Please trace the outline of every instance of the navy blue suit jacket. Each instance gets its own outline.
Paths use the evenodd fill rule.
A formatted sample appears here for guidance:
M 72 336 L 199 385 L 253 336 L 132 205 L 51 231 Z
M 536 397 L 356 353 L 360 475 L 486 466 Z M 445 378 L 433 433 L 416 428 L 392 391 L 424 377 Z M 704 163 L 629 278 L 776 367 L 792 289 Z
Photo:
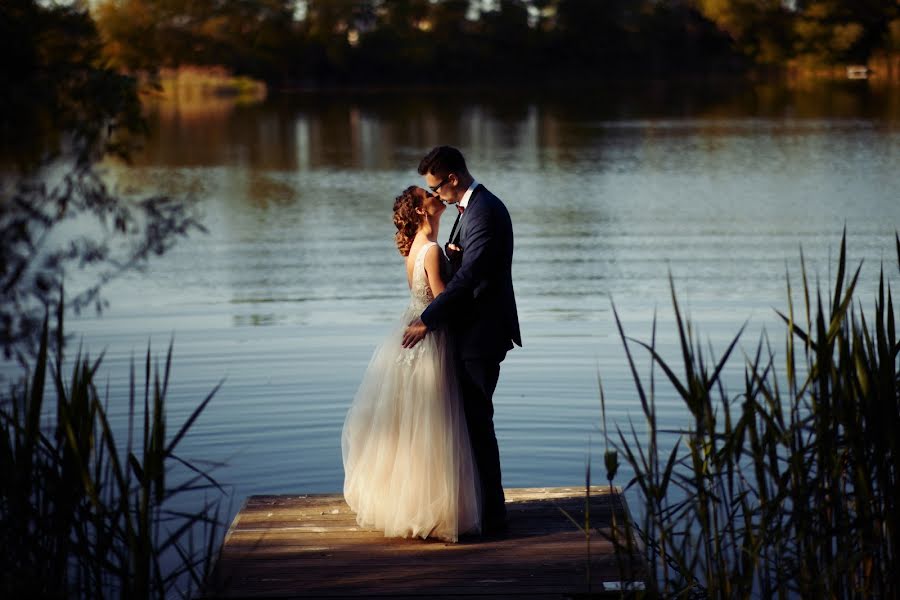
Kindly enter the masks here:
M 453 331 L 459 356 L 464 359 L 493 358 L 501 359 L 514 344 L 522 345 L 511 274 L 514 241 L 510 216 L 504 204 L 481 184 L 473 192 L 451 242 L 462 248 L 462 259 L 442 293 L 430 303 L 420 317 L 429 330 L 446 327 Z

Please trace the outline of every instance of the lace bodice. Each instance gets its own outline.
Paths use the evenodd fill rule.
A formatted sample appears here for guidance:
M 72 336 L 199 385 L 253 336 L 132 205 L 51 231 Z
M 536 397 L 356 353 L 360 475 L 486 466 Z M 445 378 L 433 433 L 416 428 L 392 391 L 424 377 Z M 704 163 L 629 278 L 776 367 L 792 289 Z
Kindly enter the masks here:
M 431 247 L 437 243 L 433 242 L 428 242 L 420 248 L 413 265 L 412 280 L 410 290 L 410 302 L 402 319 L 403 329 L 413 319 L 419 316 L 435 297 L 429 285 L 424 263 L 425 256 Z M 412 348 L 401 348 L 396 357 L 396 362 L 410 368 L 425 351 L 428 345 L 421 342 Z M 440 257 L 444 258 L 442 252 Z
M 410 289 L 411 299 L 410 308 L 420 311 L 427 307 L 434 298 L 434 295 L 429 285 L 424 263 L 425 256 L 430 248 L 437 245 L 435 242 L 428 242 L 421 247 L 415 259 L 412 276 L 412 284 Z

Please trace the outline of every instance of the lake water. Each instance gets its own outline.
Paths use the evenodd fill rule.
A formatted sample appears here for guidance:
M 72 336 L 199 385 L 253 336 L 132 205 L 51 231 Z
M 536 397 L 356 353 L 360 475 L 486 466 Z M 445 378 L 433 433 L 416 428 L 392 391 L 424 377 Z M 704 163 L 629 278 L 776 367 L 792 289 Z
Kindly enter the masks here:
M 182 445 L 184 457 L 227 462 L 214 473 L 233 492 L 233 513 L 248 494 L 340 491 L 342 484 L 340 433 L 344 416 L 374 347 L 404 309 L 408 297 L 402 261 L 393 244 L 392 200 L 405 186 L 422 183 L 415 170 L 421 156 L 436 144 L 460 146 L 475 177 L 506 202 L 517 236 L 513 274 L 525 346 L 508 354 L 494 399 L 505 486 L 582 484 L 590 442 L 598 480 L 602 469 L 598 375 L 602 378 L 610 424 L 627 427 L 629 416 L 640 422 L 640 409 L 611 309 L 614 301 L 628 334 L 648 341 L 654 312 L 659 312 L 658 343 L 664 355 L 677 359 L 668 275 L 702 339 L 721 352 L 744 322 L 750 320 L 740 350 L 752 353 L 761 330 L 769 330 L 776 352 L 783 348 L 782 330 L 772 309 L 786 307 L 785 270 L 797 276 L 801 246 L 812 275 L 828 287 L 845 225 L 851 263 L 864 260 L 859 298 L 870 305 L 882 260 L 897 285 L 894 233 L 900 226 L 900 92 L 870 88 L 865 83 L 803 89 L 763 86 L 677 88 L 659 85 L 563 92 L 368 92 L 281 97 L 247 107 L 228 100 L 157 102 L 149 107 L 152 135 L 131 165 L 108 164 L 108 177 L 126 193 L 170 193 L 195 203 L 209 232 L 183 241 L 144 273 L 131 273 L 107 287 L 108 311 L 71 319 L 68 326 L 94 354 L 107 350 L 100 381 L 109 380 L 113 421 L 122 427 L 130 356 L 142 357 L 148 343 L 162 359 L 169 340 L 175 338 L 168 418 L 173 431 L 220 379 L 224 384 Z M 685 420 L 686 410 L 662 384 L 657 396 L 662 426 L 675 428 Z M 732 395 L 741 391 L 743 354 L 739 351 L 725 375 Z M 447 211 L 439 238 L 446 239 L 453 216 Z M 647 373 L 646 353 L 634 347 L 640 368 Z

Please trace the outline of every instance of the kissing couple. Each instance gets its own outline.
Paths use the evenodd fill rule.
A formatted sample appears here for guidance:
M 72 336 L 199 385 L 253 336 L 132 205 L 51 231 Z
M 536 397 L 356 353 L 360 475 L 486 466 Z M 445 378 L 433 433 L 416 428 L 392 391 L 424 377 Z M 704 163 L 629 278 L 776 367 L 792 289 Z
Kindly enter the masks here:
M 422 158 L 418 170 L 428 188 L 411 186 L 394 200 L 393 215 L 396 245 L 404 259 L 411 300 L 397 328 L 376 348 L 345 420 L 342 433 L 344 496 L 361 526 L 381 529 L 387 537 L 420 537 L 456 542 L 461 534 L 495 535 L 506 531 L 506 516 L 498 447 L 493 422 L 493 397 L 504 355 L 521 340 L 511 274 L 513 235 L 511 220 L 504 203 L 471 176 L 459 149 L 439 145 Z M 457 205 L 458 214 L 444 252 L 437 241 L 440 219 L 448 203 Z

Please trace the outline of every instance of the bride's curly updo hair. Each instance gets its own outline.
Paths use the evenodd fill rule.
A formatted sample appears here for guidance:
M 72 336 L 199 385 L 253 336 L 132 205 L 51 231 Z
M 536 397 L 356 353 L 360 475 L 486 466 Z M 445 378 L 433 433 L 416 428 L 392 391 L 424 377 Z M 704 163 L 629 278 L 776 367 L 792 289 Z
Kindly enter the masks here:
M 408 256 L 414 238 L 422 220 L 422 216 L 416 212 L 417 208 L 421 207 L 424 199 L 423 195 L 417 192 L 418 188 L 414 186 L 409 186 L 394 200 L 393 211 L 393 221 L 398 231 L 395 235 L 396 244 L 401 255 Z

